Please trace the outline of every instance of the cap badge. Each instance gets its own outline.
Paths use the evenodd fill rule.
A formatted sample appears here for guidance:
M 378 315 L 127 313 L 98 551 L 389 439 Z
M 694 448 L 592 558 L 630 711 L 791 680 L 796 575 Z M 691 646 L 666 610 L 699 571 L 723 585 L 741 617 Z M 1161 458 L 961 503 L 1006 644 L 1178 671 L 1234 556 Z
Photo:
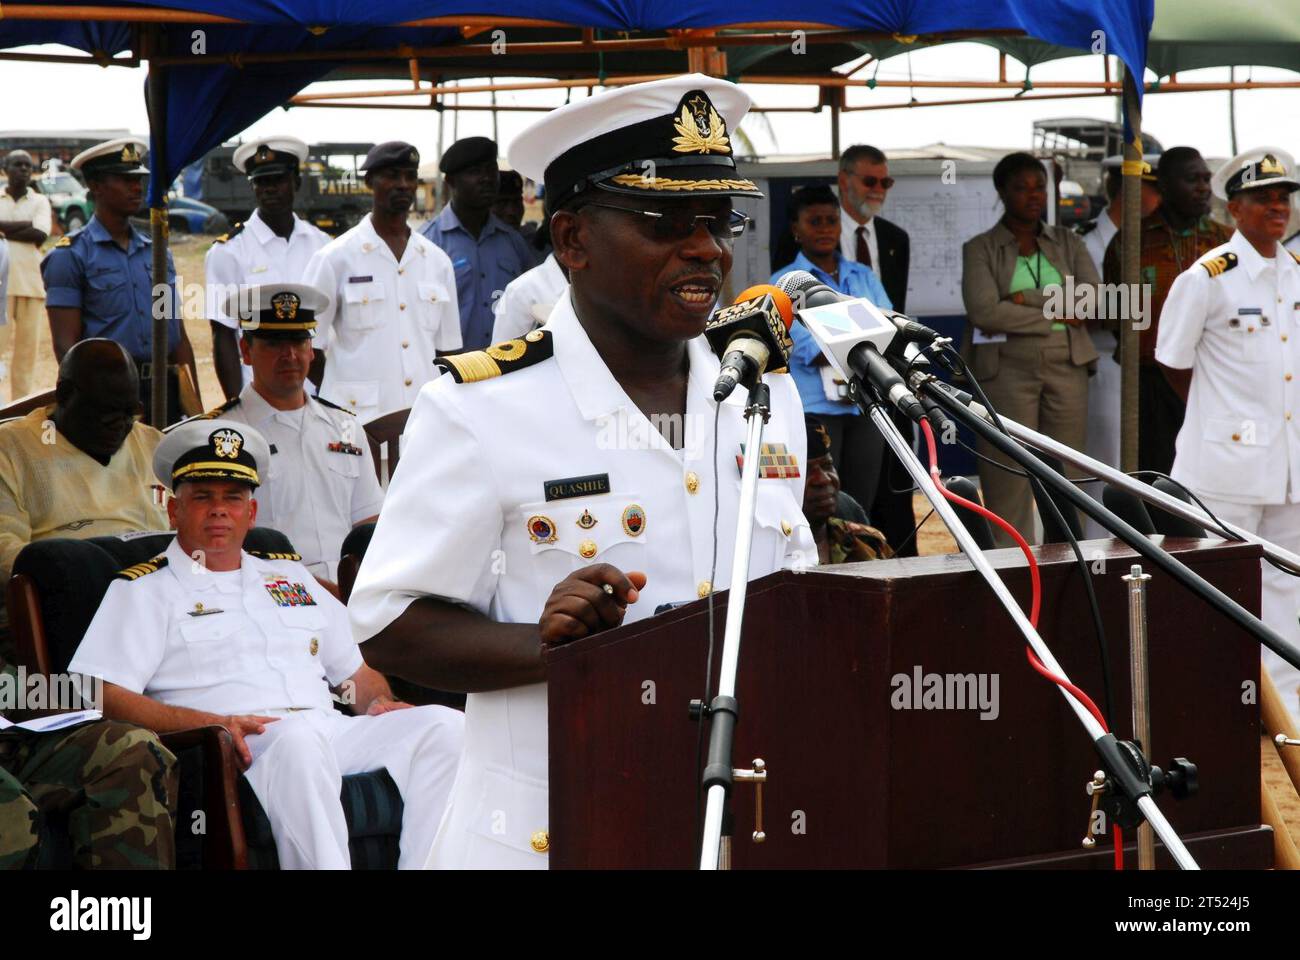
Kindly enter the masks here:
M 273 296 L 271 300 L 276 320 L 295 320 L 301 303 L 300 297 L 291 292 L 281 292 Z
M 729 139 L 726 135 L 724 122 L 708 100 L 700 93 L 690 100 L 682 103 L 680 113 L 674 121 L 674 126 L 679 136 L 673 138 L 675 152 L 686 153 L 730 153 Z
M 1286 171 L 1276 157 L 1271 154 L 1267 154 L 1260 160 L 1258 170 L 1261 175 L 1285 175 Z
M 123 147 L 120 157 L 121 161 L 125 163 L 136 163 L 140 162 L 140 157 L 134 144 L 128 144 Z
M 260 163 L 271 162 L 274 158 L 274 151 L 267 145 L 261 145 L 257 151 L 254 158 L 255 162 Z
M 244 438 L 237 431 L 227 428 L 211 433 L 209 440 L 213 447 L 216 456 L 226 459 L 236 459 L 244 443 Z
M 413 165 L 418 165 L 419 156 L 416 150 L 412 149 L 409 153 L 408 158 L 408 162 Z

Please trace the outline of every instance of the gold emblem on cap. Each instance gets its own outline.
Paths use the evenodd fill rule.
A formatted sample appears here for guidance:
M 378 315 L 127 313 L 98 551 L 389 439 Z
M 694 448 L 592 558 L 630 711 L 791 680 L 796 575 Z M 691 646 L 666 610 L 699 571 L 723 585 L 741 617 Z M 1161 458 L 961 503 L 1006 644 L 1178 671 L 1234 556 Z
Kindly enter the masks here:
M 539 830 L 532 834 L 530 840 L 530 846 L 535 852 L 542 853 L 546 853 L 549 848 L 549 833 L 545 830 Z
M 226 459 L 236 459 L 244 443 L 244 438 L 237 431 L 227 428 L 213 432 L 209 439 L 216 456 Z
M 264 144 L 258 148 L 253 161 L 260 163 L 272 161 L 274 158 L 274 151 L 268 145 Z
M 1285 169 L 1278 159 L 1273 154 L 1266 154 L 1259 162 L 1259 173 L 1270 175 L 1285 175 Z
M 703 95 L 698 94 L 692 99 L 682 104 L 680 114 L 674 120 L 674 127 L 679 135 L 673 138 L 673 151 L 683 153 L 730 153 L 729 139 L 726 135 L 725 124 L 711 104 Z
M 135 144 L 125 144 L 119 157 L 122 162 L 133 163 L 137 163 L 141 161 Z
M 579 546 L 579 553 L 585 559 L 590 559 L 595 556 L 598 550 L 596 543 L 590 539 L 586 539 L 581 542 Z
M 291 292 L 285 291 L 274 295 L 271 300 L 275 316 L 278 320 L 295 320 L 301 303 L 301 297 Z
M 418 153 L 416 150 L 412 149 L 409 153 L 408 159 L 411 164 L 418 164 Z

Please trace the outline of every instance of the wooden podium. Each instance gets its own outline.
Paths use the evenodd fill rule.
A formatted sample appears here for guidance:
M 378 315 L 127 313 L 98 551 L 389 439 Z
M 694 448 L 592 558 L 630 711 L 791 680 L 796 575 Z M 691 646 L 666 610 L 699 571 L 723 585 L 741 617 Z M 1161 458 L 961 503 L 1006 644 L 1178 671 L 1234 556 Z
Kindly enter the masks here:
M 956 554 L 775 573 L 750 584 L 737 685 L 740 714 L 732 766 L 763 758 L 769 774 L 763 797 L 764 844 L 755 844 L 755 787 L 736 783 L 733 867 L 938 868 L 962 866 L 1112 868 L 1111 838 L 1083 851 L 1090 802 L 1083 789 L 1099 762 L 1092 745 L 1055 686 L 1030 669 L 1020 633 L 966 558 Z M 549 654 L 551 867 L 695 867 L 702 804 L 695 785 L 704 760 L 687 704 L 706 695 L 707 602 L 697 603 L 556 649 Z M 1147 564 L 1153 761 L 1164 767 L 1173 756 L 1186 756 L 1199 766 L 1200 793 L 1181 802 L 1163 794 L 1157 801 L 1203 868 L 1264 868 L 1272 866 L 1272 835 L 1260 821 L 1259 646 L 1220 614 Z M 1043 584 L 1042 634 L 1074 681 L 1105 710 L 1097 642 L 1079 570 L 1067 545 L 1037 548 Z M 1111 732 L 1131 738 L 1127 584 L 1120 579 L 1139 558 L 1116 540 L 1083 543 L 1105 626 L 1116 701 Z M 1253 545 L 1166 539 L 1164 547 L 1249 610 L 1259 610 L 1261 549 Z M 983 675 L 987 702 L 997 676 L 996 712 L 960 702 L 969 683 L 945 680 L 941 710 L 930 675 Z M 1029 576 L 1018 549 L 987 554 L 1018 599 L 1028 606 Z M 715 597 L 714 680 L 721 653 L 727 593 Z M 1173 865 L 1158 845 L 1157 865 Z M 923 688 L 905 693 L 918 674 Z

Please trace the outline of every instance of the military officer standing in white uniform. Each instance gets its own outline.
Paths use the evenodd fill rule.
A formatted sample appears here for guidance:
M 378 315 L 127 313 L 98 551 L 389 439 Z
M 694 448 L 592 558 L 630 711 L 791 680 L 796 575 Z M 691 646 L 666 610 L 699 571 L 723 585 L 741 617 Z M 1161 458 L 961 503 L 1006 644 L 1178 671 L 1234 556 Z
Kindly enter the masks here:
M 1258 148 L 1235 156 L 1214 175 L 1212 188 L 1227 204 L 1238 230 L 1227 243 L 1211 250 L 1175 280 L 1160 316 L 1156 360 L 1167 367 L 1193 370 L 1184 424 L 1177 437 L 1172 477 L 1196 492 L 1216 515 L 1289 550 L 1300 552 L 1300 261 L 1281 245 L 1289 215 L 1291 194 L 1300 186 L 1293 158 L 1278 148 Z M 1300 644 L 1300 580 L 1263 563 L 1262 620 L 1293 644 Z M 1263 660 L 1289 708 L 1300 717 L 1300 672 L 1267 649 Z
M 347 830 L 340 798 L 342 775 L 387 768 L 404 802 L 399 868 L 423 866 L 453 781 L 463 735 L 463 716 L 443 706 L 412 707 L 394 700 L 385 678 L 366 666 L 349 632 L 346 609 L 315 581 L 294 555 L 244 553 L 243 540 L 258 516 L 252 493 L 270 457 L 266 441 L 244 423 L 194 418 L 173 428 L 154 453 L 155 474 L 174 491 L 167 508 L 177 535 L 162 556 L 124 570 L 110 586 L 69 668 L 104 679 L 104 715 L 162 733 L 216 723 L 230 731 L 245 775 L 268 815 L 282 868 L 347 869 L 350 865 Z M 339 687 L 357 716 L 345 716 L 334 709 L 329 686 Z
M 240 286 L 273 283 L 300 283 L 311 256 L 332 238 L 294 213 L 293 202 L 301 183 L 300 164 L 308 157 L 308 146 L 294 137 L 276 136 L 250 141 L 236 149 L 231 160 L 238 171 L 247 175 L 258 205 L 247 220 L 213 242 L 205 258 L 208 315 L 212 332 L 214 365 L 227 400 L 234 397 L 252 381 L 251 368 L 242 365 L 238 346 L 239 322 L 224 310 L 227 297 Z
M 318 317 L 314 345 L 325 352 L 325 368 L 319 394 L 353 411 L 363 425 L 390 412 L 410 408 L 423 385 L 438 375 L 433 363 L 436 355 L 459 350 L 462 344 L 454 269 L 446 253 L 409 227 L 407 219 L 415 193 L 420 154 L 412 145 L 394 140 L 374 146 L 364 161 L 365 181 L 373 193 L 373 210 L 356 226 L 324 247 L 312 258 L 303 281 L 330 295 L 331 303 Z
M 556 257 L 569 271 L 570 287 L 543 328 L 479 352 L 439 360 L 449 373 L 423 390 L 408 424 L 404 454 L 348 607 L 368 662 L 385 672 L 441 689 L 467 691 L 465 755 L 447 816 L 436 840 L 430 866 L 546 868 L 549 845 L 547 703 L 543 648 L 653 615 L 660 604 L 693 600 L 727 587 L 741 483 L 737 460 L 745 434 L 742 390 L 721 406 L 715 462 L 713 385 L 721 366 L 701 336 L 748 219 L 732 209 L 732 197 L 760 195 L 735 169 L 730 136 L 751 102 L 734 84 L 697 74 L 625 87 L 559 108 L 516 138 L 509 158 L 514 169 L 545 184 Z M 772 401 L 758 492 L 750 575 L 756 579 L 787 565 L 816 564 L 816 549 L 801 511 L 805 433 L 797 390 L 787 375 L 768 375 Z M 718 501 L 716 582 L 712 562 L 715 495 Z
M 335 582 L 342 543 L 353 526 L 376 519 L 383 499 L 366 436 L 355 415 L 323 398 L 310 397 L 305 389 L 305 378 L 312 359 L 311 338 L 315 328 L 315 314 L 328 303 L 328 297 L 314 288 L 299 284 L 276 283 L 252 287 L 232 294 L 222 309 L 227 315 L 239 317 L 242 333 L 240 348 L 246 369 L 253 370 L 253 380 L 239 395 L 205 416 L 241 421 L 255 428 L 270 443 L 269 465 L 257 495 L 260 524 L 283 532 L 301 555 L 303 564 L 319 579 Z

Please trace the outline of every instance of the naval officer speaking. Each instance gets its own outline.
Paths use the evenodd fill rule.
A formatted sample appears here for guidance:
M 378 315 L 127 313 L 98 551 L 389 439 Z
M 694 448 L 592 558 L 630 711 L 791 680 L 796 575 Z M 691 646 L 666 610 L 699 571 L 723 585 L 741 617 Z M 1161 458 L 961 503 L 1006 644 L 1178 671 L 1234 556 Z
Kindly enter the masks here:
M 729 584 L 711 584 L 715 495 L 718 503 L 717 575 L 728 576 L 739 501 L 744 390 L 734 393 L 719 411 L 715 463 L 713 385 L 721 366 L 702 335 L 748 219 L 732 208 L 732 196 L 761 196 L 736 170 L 729 137 L 751 104 L 747 94 L 731 83 L 696 74 L 621 88 L 556 109 L 517 138 L 509 154 L 513 168 L 545 184 L 556 258 L 568 270 L 570 285 L 542 328 L 479 352 L 438 359 L 448 374 L 422 388 L 404 437 L 402 457 L 349 603 L 355 635 L 369 664 L 382 671 L 433 687 L 468 692 L 463 762 L 429 862 L 434 867 L 547 867 L 548 757 L 545 648 L 653 615 L 659 604 L 692 600 Z M 817 552 L 801 510 L 805 433 L 799 395 L 788 375 L 768 375 L 772 412 L 762 453 L 750 573 L 755 579 L 786 566 L 816 563 Z

